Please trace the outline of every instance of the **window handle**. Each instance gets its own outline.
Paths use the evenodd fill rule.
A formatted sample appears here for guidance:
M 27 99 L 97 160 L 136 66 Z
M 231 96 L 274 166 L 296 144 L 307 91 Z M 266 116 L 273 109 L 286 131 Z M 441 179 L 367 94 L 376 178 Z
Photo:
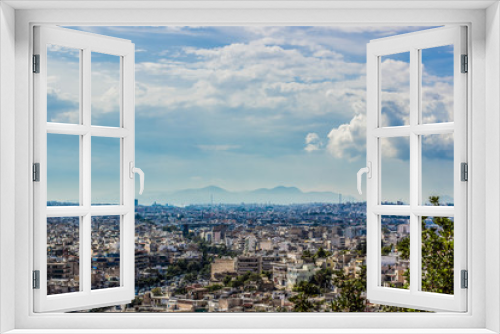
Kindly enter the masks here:
M 361 186 L 362 182 L 362 175 L 365 173 L 367 173 L 367 178 L 370 179 L 372 175 L 371 172 L 371 162 L 367 162 L 367 167 L 361 168 L 357 173 L 357 189 L 360 195 L 362 194 Z
M 129 164 L 129 175 L 131 179 L 134 179 L 134 175 L 135 173 L 139 174 L 140 178 L 140 187 L 139 194 L 142 195 L 144 188 L 144 180 L 145 176 L 143 171 L 139 168 L 134 167 L 134 162 L 131 161 Z

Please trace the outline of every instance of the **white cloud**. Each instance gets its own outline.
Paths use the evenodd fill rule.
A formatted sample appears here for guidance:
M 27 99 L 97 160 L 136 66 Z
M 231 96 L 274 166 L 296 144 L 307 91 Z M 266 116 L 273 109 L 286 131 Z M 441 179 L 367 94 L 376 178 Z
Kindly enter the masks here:
M 409 63 L 404 61 L 388 58 L 384 58 L 381 64 L 381 104 L 382 106 L 381 121 L 382 126 L 386 126 L 409 125 L 409 105 L 410 91 L 409 87 L 410 79 Z
M 305 151 L 310 152 L 317 151 L 321 149 L 322 145 L 322 143 L 318 134 L 316 133 L 308 133 L 305 138 L 305 143 L 306 145 L 304 149 Z
M 50 122 L 63 123 L 78 124 L 79 122 L 79 111 L 80 110 L 77 109 L 68 111 L 62 112 L 60 112 L 51 117 Z
M 349 118 L 357 112 L 355 100 L 364 99 L 364 80 L 365 64 L 345 61 L 340 54 L 318 47 L 313 53 L 295 48 L 283 47 L 279 45 L 270 45 L 270 39 L 266 37 L 246 43 L 237 43 L 215 48 L 185 48 L 183 52 L 190 57 L 195 56 L 194 62 L 165 59 L 155 63 L 145 62 L 137 64 L 137 104 L 153 108 L 144 108 L 145 112 L 153 113 L 160 107 L 163 112 L 179 112 L 184 109 L 203 108 L 205 112 L 222 108 L 230 108 L 241 112 L 252 110 L 273 110 L 272 114 L 291 113 L 298 117 L 333 114 L 338 118 Z
M 336 128 L 332 129 L 328 135 L 327 151 L 335 157 L 342 159 L 346 159 L 350 161 L 356 160 L 360 157 L 365 155 L 366 149 L 366 118 L 364 114 L 358 114 L 351 120 L 349 124 L 343 124 Z
M 56 99 L 64 102 L 68 105 L 78 105 L 80 98 L 80 87 L 79 83 L 80 71 L 78 58 L 70 58 L 71 52 L 62 47 L 52 46 L 51 48 L 52 52 L 49 56 L 48 60 L 47 93 L 51 95 Z M 112 62 L 110 57 L 104 60 L 97 58 L 93 58 L 91 79 L 92 89 L 92 114 L 93 118 L 107 113 L 119 111 L 120 95 L 120 62 L 119 57 L 115 57 Z M 65 122 L 78 123 L 78 106 L 75 110 L 49 110 L 50 115 L 52 115 L 51 121 L 56 122 Z
M 101 61 L 97 60 L 92 62 L 92 74 L 91 78 L 92 82 L 92 117 L 98 117 L 104 114 L 112 112 L 118 112 L 120 103 L 120 62 L 119 57 L 112 57 L 113 60 Z

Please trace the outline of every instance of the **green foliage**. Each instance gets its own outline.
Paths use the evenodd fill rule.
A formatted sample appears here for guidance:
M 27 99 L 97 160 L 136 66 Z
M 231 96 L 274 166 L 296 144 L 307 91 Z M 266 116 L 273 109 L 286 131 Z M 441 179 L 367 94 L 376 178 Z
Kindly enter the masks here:
M 320 292 L 320 288 L 312 282 L 302 281 L 292 289 L 294 291 L 300 293 L 295 296 L 291 297 L 289 300 L 294 303 L 293 312 L 305 312 L 318 311 L 321 305 L 320 303 L 315 303 L 309 300 L 310 296 L 311 297 L 317 296 Z
M 331 256 L 331 253 L 327 251 L 325 251 L 321 246 L 316 253 L 315 252 L 314 258 L 325 258 Z
M 162 295 L 162 289 L 158 287 L 156 287 L 151 290 L 151 291 L 154 296 L 158 296 Z
M 400 254 L 401 258 L 408 260 L 410 256 L 410 239 L 409 237 L 405 237 L 399 242 L 397 246 L 399 254 Z
M 220 290 L 223 288 L 223 285 L 217 284 L 212 284 L 214 285 L 207 286 L 208 291 L 212 292 Z
M 246 283 L 251 281 L 260 282 L 262 281 L 262 275 L 248 271 L 245 274 L 234 277 L 230 276 L 229 275 L 224 278 L 223 282 L 225 286 L 230 287 L 237 288 L 242 286 Z
M 424 311 L 415 309 L 398 307 L 385 305 L 381 305 L 379 311 L 382 312 L 426 312 L 428 311 Z
M 171 225 L 166 225 L 162 227 L 162 230 L 165 231 L 170 232 L 174 232 L 179 231 L 179 228 L 177 226 Z
M 223 281 L 223 282 L 225 286 L 229 286 L 230 283 L 232 279 L 232 276 L 226 276 Z
M 392 250 L 393 244 L 390 245 L 386 246 L 384 246 L 382 247 L 381 252 L 383 256 L 389 255 L 390 254 Z
M 454 223 L 451 219 L 444 217 L 432 217 L 433 223 L 439 227 L 427 227 L 425 220 L 429 217 L 422 217 L 422 291 L 449 294 L 454 294 Z M 410 255 L 410 241 L 408 236 L 402 240 L 398 245 L 398 249 L 403 259 L 409 259 Z M 432 205 L 439 206 L 439 196 L 432 196 L 428 198 Z M 405 275 L 409 283 L 409 270 L 406 270 Z
M 305 262 L 312 262 L 313 260 L 313 255 L 310 250 L 304 250 L 301 257 Z
M 143 301 L 142 299 L 137 296 L 132 300 L 131 305 L 134 306 L 141 305 Z
M 139 279 L 136 281 L 136 285 L 140 288 L 148 287 L 158 285 L 161 283 L 161 279 L 162 279 L 160 275 L 151 275 L 148 277 L 144 278 L 144 277 Z
M 313 310 L 314 308 L 314 304 L 309 300 L 309 296 L 303 293 L 299 293 L 299 294 L 295 296 L 290 298 L 289 300 L 294 303 L 294 306 L 293 311 L 296 312 L 309 312 Z
M 311 297 L 316 296 L 320 293 L 320 290 L 318 286 L 311 282 L 303 281 L 293 287 L 293 291 L 298 292 L 302 294 L 307 297 Z
M 366 266 L 362 266 L 359 278 L 346 276 L 343 271 L 335 271 L 332 281 L 334 285 L 338 287 L 339 291 L 339 295 L 337 299 L 333 300 L 330 305 L 332 312 L 365 312 L 366 301 L 362 294 L 366 291 Z
M 328 269 L 321 269 L 315 273 L 313 277 L 311 279 L 311 283 L 315 284 L 319 287 L 321 291 L 325 292 L 329 291 L 329 286 L 330 288 L 333 273 L 332 269 L 326 268 Z
M 270 281 L 272 277 L 272 271 L 262 271 L 262 275 L 266 276 Z
M 186 287 L 180 287 L 175 290 L 174 291 L 175 294 L 186 294 L 187 292 L 187 291 Z
M 197 278 L 197 275 L 193 273 L 189 273 L 184 276 L 184 281 L 190 283 L 195 282 Z

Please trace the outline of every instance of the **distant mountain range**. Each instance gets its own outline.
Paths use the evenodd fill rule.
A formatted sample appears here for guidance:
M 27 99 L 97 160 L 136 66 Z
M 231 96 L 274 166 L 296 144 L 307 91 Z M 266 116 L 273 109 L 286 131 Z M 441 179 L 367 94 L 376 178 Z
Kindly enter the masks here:
M 235 192 L 226 190 L 216 186 L 209 186 L 204 188 L 180 190 L 167 195 L 161 196 L 161 200 L 169 204 L 176 205 L 203 204 L 218 204 L 222 203 L 226 204 L 253 203 L 265 204 L 266 203 L 277 204 L 312 203 L 316 202 L 335 203 L 339 203 L 339 194 L 334 192 L 304 192 L 295 187 L 290 187 L 280 186 L 273 188 L 262 188 L 250 191 L 241 191 Z M 343 201 L 357 201 L 352 197 L 347 196 L 342 198 Z

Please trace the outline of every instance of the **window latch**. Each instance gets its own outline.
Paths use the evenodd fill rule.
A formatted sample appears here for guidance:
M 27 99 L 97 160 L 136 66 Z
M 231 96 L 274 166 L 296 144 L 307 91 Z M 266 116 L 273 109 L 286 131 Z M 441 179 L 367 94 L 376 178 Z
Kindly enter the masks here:
M 367 174 L 367 178 L 370 179 L 372 175 L 371 170 L 371 162 L 367 162 L 367 167 L 362 168 L 358 171 L 357 176 L 357 188 L 360 195 L 362 195 L 361 185 L 362 183 L 362 176 L 365 172 Z
M 144 172 L 139 168 L 134 167 L 134 163 L 132 160 L 129 164 L 129 177 L 132 179 L 134 179 L 134 175 L 135 173 L 139 174 L 140 178 L 140 187 L 139 194 L 142 195 L 144 188 L 144 181 L 145 175 L 144 177 Z

